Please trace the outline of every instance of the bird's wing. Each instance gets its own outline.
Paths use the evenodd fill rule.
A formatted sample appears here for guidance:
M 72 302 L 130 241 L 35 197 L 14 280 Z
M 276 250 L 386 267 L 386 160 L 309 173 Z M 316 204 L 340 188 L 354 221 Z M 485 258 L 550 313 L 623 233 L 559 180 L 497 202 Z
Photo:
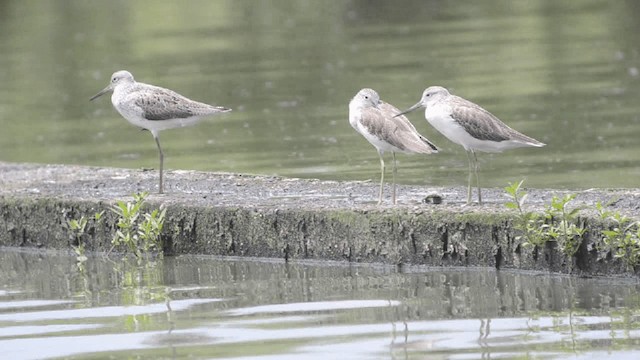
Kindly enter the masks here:
M 472 136 L 476 139 L 499 142 L 507 140 L 513 140 L 513 134 L 523 135 L 512 129 L 501 121 L 495 116 L 478 105 L 460 97 L 451 95 L 451 117 L 459 124 Z
M 142 86 L 129 94 L 127 100 L 132 102 L 137 107 L 142 109 L 143 117 L 148 120 L 157 121 L 173 119 L 181 119 L 209 115 L 219 112 L 225 112 L 231 110 L 224 107 L 213 106 L 191 100 L 171 90 L 144 84 L 140 84 L 145 86 Z
M 425 137 L 419 133 L 405 115 L 395 117 L 397 114 L 401 112 L 398 108 L 388 103 L 381 101 L 379 108 L 385 121 L 388 125 L 390 133 L 389 136 L 389 141 L 395 146 L 401 149 L 421 153 L 433 153 L 438 151 L 437 147 Z
M 379 139 L 382 139 L 386 141 L 389 136 L 389 134 L 392 130 L 388 123 L 386 123 L 384 119 L 382 114 L 379 109 L 372 107 L 367 107 L 362 109 L 359 124 L 369 134 Z

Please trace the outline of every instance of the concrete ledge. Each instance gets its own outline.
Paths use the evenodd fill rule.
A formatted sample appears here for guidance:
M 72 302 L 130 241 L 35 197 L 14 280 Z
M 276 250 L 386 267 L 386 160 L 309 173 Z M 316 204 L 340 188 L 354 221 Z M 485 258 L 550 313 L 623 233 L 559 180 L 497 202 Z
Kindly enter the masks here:
M 0 246 L 39 247 L 62 249 L 71 247 L 72 239 L 66 226 L 67 220 L 84 216 L 90 218 L 97 212 L 108 209 L 117 199 L 130 199 L 135 192 L 149 191 L 148 207 L 167 206 L 167 218 L 163 234 L 163 247 L 166 254 L 182 253 L 304 259 L 333 260 L 438 266 L 484 266 L 569 273 L 586 276 L 605 275 L 635 276 L 618 260 L 598 252 L 594 245 L 600 218 L 587 211 L 582 218 L 589 229 L 577 254 L 572 259 L 565 256 L 550 242 L 543 248 L 524 247 L 516 240 L 511 224 L 512 214 L 503 206 L 506 199 L 503 189 L 486 189 L 483 193 L 487 203 L 482 205 L 464 206 L 467 189 L 399 186 L 399 206 L 376 206 L 377 184 L 372 182 L 338 182 L 188 171 L 166 171 L 166 195 L 153 194 L 157 186 L 157 171 L 71 166 L 0 163 Z M 634 190 L 587 190 L 579 192 L 574 204 L 593 206 L 597 201 L 606 202 L 613 198 L 619 199 L 612 208 L 637 218 L 640 212 L 640 191 Z M 115 227 L 115 216 L 107 211 L 105 220 L 97 224 L 90 223 L 86 233 L 88 250 L 108 250 Z M 529 189 L 529 206 L 540 209 L 555 195 L 563 195 L 566 191 Z M 438 205 L 421 203 L 425 196 L 434 192 L 441 194 L 445 201 Z

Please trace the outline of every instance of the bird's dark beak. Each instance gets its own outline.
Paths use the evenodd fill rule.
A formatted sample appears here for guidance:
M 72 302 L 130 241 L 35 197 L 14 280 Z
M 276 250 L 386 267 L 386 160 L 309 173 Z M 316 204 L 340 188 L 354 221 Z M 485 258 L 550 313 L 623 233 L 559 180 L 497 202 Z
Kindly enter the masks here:
M 91 96 L 90 101 L 92 101 L 97 98 L 112 90 L 111 84 L 99 92 L 92 97 Z
M 421 102 L 419 102 L 417 103 L 406 110 L 403 111 L 395 115 L 394 116 L 394 117 L 398 117 L 399 116 L 404 115 L 417 109 L 423 106 Z

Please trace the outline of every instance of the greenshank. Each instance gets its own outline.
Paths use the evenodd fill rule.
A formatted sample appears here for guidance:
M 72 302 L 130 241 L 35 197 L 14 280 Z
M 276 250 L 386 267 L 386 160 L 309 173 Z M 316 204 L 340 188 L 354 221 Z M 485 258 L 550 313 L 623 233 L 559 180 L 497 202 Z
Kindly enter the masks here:
M 396 188 L 395 184 L 396 168 L 395 152 L 432 154 L 438 151 L 436 146 L 418 132 L 405 116 L 393 117 L 399 112 L 397 108 L 381 100 L 377 92 L 367 87 L 359 91 L 349 103 L 349 121 L 352 127 L 363 136 L 377 149 L 380 159 L 381 173 L 378 204 L 382 204 L 385 167 L 383 156 L 385 151 L 392 153 L 393 163 L 392 202 L 396 205 Z
M 191 100 L 171 90 L 135 81 L 133 76 L 130 72 L 123 70 L 114 73 L 108 86 L 89 99 L 93 100 L 108 92 L 113 91 L 111 98 L 112 103 L 116 110 L 131 124 L 150 131 L 157 145 L 160 160 L 159 175 L 159 193 L 163 194 L 163 153 L 159 139 L 159 131 L 193 125 L 204 118 L 214 115 L 231 111 L 231 109 L 220 106 L 214 106 Z
M 471 187 L 472 173 L 475 174 L 478 197 L 478 202 L 482 203 L 481 191 L 479 183 L 476 151 L 489 152 L 501 152 L 505 150 L 523 147 L 541 147 L 546 145 L 509 127 L 492 114 L 478 105 L 472 102 L 452 94 L 446 89 L 440 86 L 433 86 L 424 90 L 420 101 L 408 109 L 394 116 L 401 116 L 419 108 L 425 108 L 425 118 L 430 124 L 451 141 L 462 146 L 467 153 L 469 161 L 469 171 L 467 199 L 467 204 L 471 204 L 472 191 Z

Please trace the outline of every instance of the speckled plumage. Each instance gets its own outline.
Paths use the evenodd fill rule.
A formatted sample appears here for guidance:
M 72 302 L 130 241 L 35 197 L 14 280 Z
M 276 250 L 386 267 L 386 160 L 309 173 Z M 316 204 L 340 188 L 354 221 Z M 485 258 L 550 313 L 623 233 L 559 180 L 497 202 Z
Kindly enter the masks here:
M 441 133 L 451 141 L 462 146 L 468 152 L 470 173 L 469 177 L 467 202 L 471 203 L 471 187 L 472 169 L 476 175 L 479 203 L 481 203 L 481 195 L 477 171 L 476 151 L 491 152 L 501 152 L 505 150 L 522 147 L 542 147 L 544 144 L 509 127 L 492 114 L 478 105 L 461 97 L 450 94 L 448 90 L 439 86 L 432 86 L 425 90 L 420 101 L 405 111 L 395 115 L 400 116 L 416 109 L 424 107 L 426 120 Z
M 458 96 L 449 94 L 433 104 L 430 107 L 438 106 L 438 103 L 442 102 L 451 109 L 451 117 L 464 128 L 466 132 L 476 139 L 486 141 L 499 143 L 506 141 L 511 141 L 511 145 L 504 148 L 496 147 L 494 151 L 499 151 L 510 148 L 533 146 L 543 146 L 544 144 L 511 128 L 488 111 L 474 103 Z M 491 152 L 491 150 L 476 149 L 482 151 Z M 448 92 L 446 89 L 442 88 L 443 90 Z
M 406 117 L 393 117 L 399 112 L 397 108 L 381 100 L 377 92 L 371 89 L 366 88 L 360 90 L 349 103 L 349 121 L 352 127 L 366 138 L 379 152 L 381 167 L 381 176 L 379 196 L 379 203 L 381 203 L 384 178 L 384 163 L 383 156 L 384 152 L 392 152 L 393 160 L 393 189 L 392 202 L 396 203 L 395 184 L 396 163 L 395 158 L 395 152 L 432 154 L 438 151 L 435 145 L 419 133 Z
M 388 143 L 396 152 L 429 154 L 437 151 L 437 148 L 426 138 L 417 132 L 414 126 L 410 123 L 406 117 L 396 118 L 392 117 L 400 111 L 397 108 L 381 100 L 380 101 L 377 108 L 373 107 L 369 107 L 362 109 L 360 120 L 360 124 L 365 128 L 368 133 Z
M 127 121 L 136 126 L 149 130 L 155 139 L 160 155 L 160 174 L 159 193 L 163 193 L 163 154 L 159 140 L 159 131 L 193 125 L 206 117 L 231 111 L 228 107 L 214 106 L 191 100 L 171 90 L 147 84 L 136 82 L 131 73 L 123 70 L 116 72 L 112 75 L 110 84 L 90 99 L 92 100 L 112 90 L 111 100 L 114 107 Z

